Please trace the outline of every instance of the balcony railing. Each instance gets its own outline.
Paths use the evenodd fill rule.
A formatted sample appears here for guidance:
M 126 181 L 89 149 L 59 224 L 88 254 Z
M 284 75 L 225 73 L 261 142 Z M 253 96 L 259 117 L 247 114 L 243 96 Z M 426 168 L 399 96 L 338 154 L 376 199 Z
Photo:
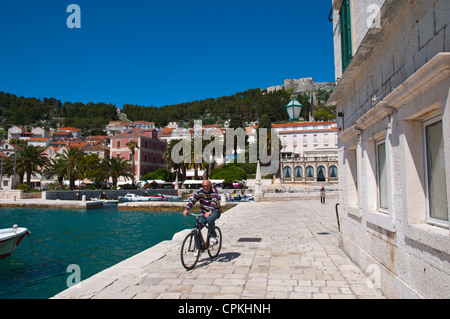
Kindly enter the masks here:
M 282 156 L 281 159 L 282 162 L 332 162 L 337 162 L 339 157 L 335 156 Z

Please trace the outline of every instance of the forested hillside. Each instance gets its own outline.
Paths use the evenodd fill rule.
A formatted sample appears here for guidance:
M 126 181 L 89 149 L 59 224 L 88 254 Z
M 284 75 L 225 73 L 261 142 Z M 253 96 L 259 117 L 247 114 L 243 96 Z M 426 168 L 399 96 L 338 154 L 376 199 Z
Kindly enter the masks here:
M 167 105 L 159 107 L 153 106 L 141 106 L 124 104 L 123 111 L 130 120 L 155 122 L 157 127 L 165 126 L 168 122 L 177 121 L 191 122 L 195 120 L 202 120 L 204 124 L 224 123 L 229 120 L 240 123 L 258 120 L 262 115 L 267 114 L 272 123 L 289 120 L 285 108 L 292 97 L 296 97 L 304 106 L 302 115 L 307 121 L 309 117 L 310 105 L 308 95 L 292 95 L 290 90 L 281 90 L 269 93 L 265 90 L 251 89 L 233 95 L 183 103 L 175 105 Z M 57 122 L 64 126 L 69 126 L 81 128 L 89 134 L 100 135 L 109 122 L 118 119 L 115 105 L 98 103 L 62 102 L 54 98 L 48 98 L 40 99 L 32 97 L 27 98 L 8 93 L 0 92 L 0 113 L 1 125 L 6 129 L 11 125 L 37 125 L 47 127 L 56 127 Z
M 100 134 L 107 124 L 111 121 L 117 119 L 116 107 L 114 105 L 102 103 L 89 103 L 85 104 L 78 102 L 77 103 L 67 102 L 63 103 L 59 100 L 52 98 L 44 98 L 43 100 L 32 97 L 31 98 L 19 97 L 13 94 L 0 92 L 0 117 L 2 127 L 6 129 L 11 125 L 37 125 L 45 127 L 56 127 L 57 121 L 63 126 L 70 126 L 84 129 L 93 134 Z
M 168 105 L 160 107 L 145 107 L 134 105 L 124 105 L 123 110 L 127 115 L 130 120 L 134 120 L 154 121 L 157 126 L 165 126 L 168 122 L 175 121 L 187 121 L 200 119 L 206 124 L 222 123 L 228 120 L 233 120 L 233 117 L 245 122 L 254 121 L 260 118 L 263 114 L 267 114 L 272 122 L 284 121 L 289 120 L 285 108 L 292 97 L 290 91 L 280 90 L 275 92 L 267 93 L 266 90 L 255 89 L 251 89 L 246 91 L 233 94 L 235 95 L 207 99 L 174 105 Z M 307 96 L 298 95 L 297 98 L 305 107 L 304 113 L 309 113 L 310 102 Z

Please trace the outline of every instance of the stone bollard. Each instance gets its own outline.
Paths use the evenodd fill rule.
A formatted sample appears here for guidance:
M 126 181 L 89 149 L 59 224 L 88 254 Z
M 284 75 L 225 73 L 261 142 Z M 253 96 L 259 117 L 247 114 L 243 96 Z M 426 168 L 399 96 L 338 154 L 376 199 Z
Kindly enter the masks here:
M 86 195 L 82 195 L 82 201 L 85 202 L 86 202 Z
M 220 196 L 221 200 L 221 203 L 222 205 L 226 203 L 226 195 L 225 194 L 221 194 Z

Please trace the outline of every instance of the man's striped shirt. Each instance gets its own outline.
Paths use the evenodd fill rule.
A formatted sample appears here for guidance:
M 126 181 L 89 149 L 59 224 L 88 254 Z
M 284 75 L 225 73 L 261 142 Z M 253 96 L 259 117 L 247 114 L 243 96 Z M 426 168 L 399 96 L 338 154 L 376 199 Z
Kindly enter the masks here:
M 200 203 L 200 207 L 203 214 L 210 210 L 217 210 L 218 212 L 222 212 L 222 210 L 220 202 L 220 198 L 217 190 L 215 187 L 211 187 L 210 192 L 206 193 L 203 188 L 199 190 L 189 199 L 189 203 L 187 205 L 185 209 L 190 210 L 198 200 Z

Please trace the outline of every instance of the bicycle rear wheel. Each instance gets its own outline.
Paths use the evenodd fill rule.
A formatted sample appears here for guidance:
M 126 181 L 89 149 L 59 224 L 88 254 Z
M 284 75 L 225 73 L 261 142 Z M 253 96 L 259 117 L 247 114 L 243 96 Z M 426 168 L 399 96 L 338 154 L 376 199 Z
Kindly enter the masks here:
M 194 268 L 199 258 L 200 254 L 200 246 L 198 242 L 198 238 L 194 230 L 191 233 L 187 235 L 182 244 L 181 249 L 181 262 L 184 267 L 188 270 L 190 270 Z
M 216 226 L 215 228 L 217 236 L 216 238 L 218 242 L 214 245 L 208 248 L 208 253 L 210 257 L 211 258 L 213 259 L 217 257 L 220 252 L 222 244 L 222 234 L 220 228 Z M 208 234 L 208 239 L 209 237 L 209 233 Z M 209 228 L 208 231 L 209 232 Z

